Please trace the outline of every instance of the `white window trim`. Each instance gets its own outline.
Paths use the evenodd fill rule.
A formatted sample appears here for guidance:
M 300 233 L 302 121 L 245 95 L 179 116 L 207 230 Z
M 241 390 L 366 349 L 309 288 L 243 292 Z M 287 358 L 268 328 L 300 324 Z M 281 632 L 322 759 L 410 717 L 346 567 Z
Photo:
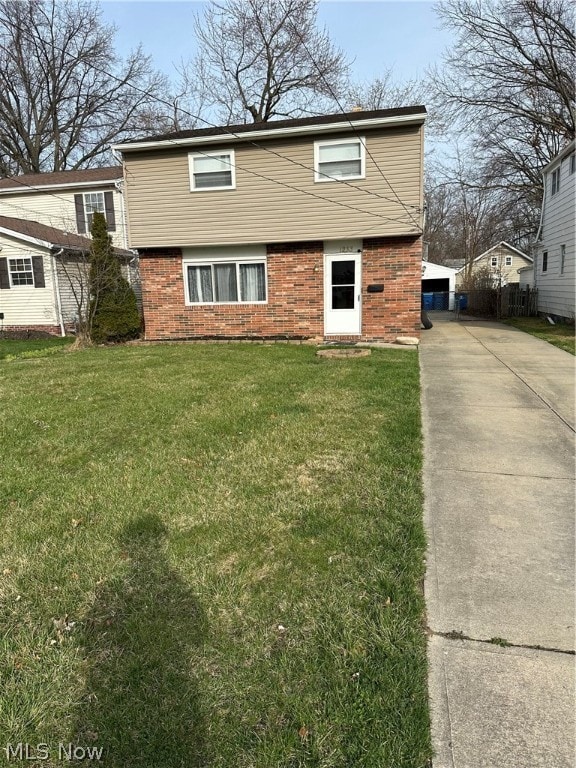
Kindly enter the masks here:
M 83 204 L 85 221 L 86 225 L 86 229 L 88 233 L 91 231 L 91 227 L 92 223 L 89 218 L 90 214 L 93 216 L 94 211 L 88 211 L 87 206 L 87 197 L 90 195 L 97 195 L 101 197 L 103 207 L 101 211 L 99 211 L 106 219 L 106 199 L 103 191 L 96 190 L 98 191 L 86 192 L 82 193 L 82 200 Z
M 314 179 L 316 183 L 345 182 L 349 180 L 362 179 L 366 177 L 366 146 L 364 137 L 351 137 L 332 140 L 320 140 L 314 142 Z M 319 171 L 320 160 L 320 148 L 325 146 L 341 144 L 344 143 L 358 143 L 360 146 L 360 154 L 361 172 L 359 175 L 347 176 L 342 178 L 326 176 Z
M 235 160 L 235 151 L 232 149 L 224 149 L 222 150 L 215 150 L 212 152 L 200 152 L 188 153 L 190 188 L 190 192 L 206 192 L 228 190 L 236 189 Z M 194 183 L 194 161 L 196 158 L 219 157 L 223 155 L 229 155 L 230 159 L 231 179 L 231 185 L 224 185 L 205 187 L 196 187 Z
M 498 266 L 498 256 L 491 256 L 491 265 L 490 263 L 491 268 L 497 268 Z
M 505 256 L 505 266 L 509 267 L 512 266 L 513 261 L 513 257 L 511 256 Z
M 560 186 L 561 168 L 560 166 L 556 167 L 551 173 L 551 196 L 555 196 L 560 190 Z
M 32 259 L 32 256 L 15 256 L 11 257 L 8 257 L 8 270 L 10 285 L 10 289 L 18 289 L 35 288 L 36 286 L 34 275 L 34 271 Z M 30 263 L 30 269 L 22 270 L 24 271 L 32 273 L 32 284 L 15 284 L 13 281 L 13 274 L 11 266 L 11 262 L 17 261 L 18 260 L 28 260 Z
M 262 257 L 242 257 L 238 258 L 227 258 L 183 259 L 183 275 L 185 291 L 185 305 L 193 307 L 204 306 L 235 306 L 264 305 L 268 304 L 268 282 L 267 259 Z M 187 268 L 190 266 L 206 266 L 221 265 L 224 264 L 236 264 L 236 270 L 238 291 L 240 291 L 239 269 L 240 265 L 249 264 L 263 264 L 265 272 L 265 282 L 266 298 L 265 300 L 220 302 L 216 301 L 208 302 L 191 302 L 189 292 L 188 273 Z

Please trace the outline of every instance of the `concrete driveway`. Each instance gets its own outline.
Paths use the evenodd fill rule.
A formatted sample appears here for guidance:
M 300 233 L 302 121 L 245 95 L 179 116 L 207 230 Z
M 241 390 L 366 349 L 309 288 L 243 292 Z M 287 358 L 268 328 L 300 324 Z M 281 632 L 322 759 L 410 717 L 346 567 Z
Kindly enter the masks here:
M 425 509 L 428 544 L 426 591 L 429 630 L 430 694 L 436 768 L 574 768 L 574 473 L 574 391 L 575 357 L 544 342 L 503 324 L 466 319 L 454 321 L 451 314 L 432 313 L 434 328 L 423 332 L 420 350 L 425 457 Z

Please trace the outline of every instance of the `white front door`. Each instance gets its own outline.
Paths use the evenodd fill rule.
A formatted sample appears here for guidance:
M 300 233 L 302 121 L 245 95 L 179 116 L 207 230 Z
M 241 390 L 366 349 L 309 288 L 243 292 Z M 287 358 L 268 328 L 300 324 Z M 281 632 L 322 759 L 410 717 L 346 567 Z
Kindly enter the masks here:
M 325 296 L 324 300 L 325 312 L 325 335 L 352 335 L 361 333 L 361 254 L 351 254 L 325 255 Z

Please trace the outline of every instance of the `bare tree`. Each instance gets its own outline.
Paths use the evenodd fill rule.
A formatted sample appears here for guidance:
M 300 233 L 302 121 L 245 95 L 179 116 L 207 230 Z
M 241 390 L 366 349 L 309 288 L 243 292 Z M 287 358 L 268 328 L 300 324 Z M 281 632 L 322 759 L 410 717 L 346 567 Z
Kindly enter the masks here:
M 428 244 L 428 261 L 441 264 L 454 260 L 463 260 L 466 267 L 465 276 L 469 275 L 474 260 L 490 247 L 503 240 L 527 251 L 535 233 L 531 230 L 533 210 L 524 206 L 514 193 L 486 185 L 482 180 L 477 156 L 464 153 L 458 149 L 455 156 L 429 170 L 426 181 L 426 222 L 424 239 Z
M 432 72 L 435 83 L 437 110 L 443 111 L 448 121 L 452 121 L 456 131 L 467 131 L 482 154 L 482 166 L 486 182 L 506 190 L 513 189 L 537 203 L 541 190 L 541 170 L 575 134 L 575 108 L 574 89 L 575 63 L 572 0 L 446 0 L 438 4 L 438 11 L 446 27 L 455 32 L 457 39 L 446 55 L 443 68 Z
M 110 162 L 107 153 L 111 142 L 134 135 L 144 126 L 147 130 L 153 125 L 166 126 L 153 95 L 166 85 L 162 76 L 153 71 L 149 60 L 139 48 L 124 61 L 116 55 L 113 45 L 115 28 L 103 23 L 98 5 L 88 0 L 2 0 L 0 6 L 0 175 L 72 169 Z
M 416 80 L 409 80 L 405 82 L 398 82 L 394 80 L 394 74 L 392 69 L 388 69 L 372 80 L 351 82 L 346 89 L 345 101 L 349 108 L 359 106 L 366 110 L 375 110 L 421 104 L 425 104 L 427 97 L 427 87 L 424 81 Z
M 326 32 L 317 28 L 317 0 L 229 0 L 225 2 L 212 2 L 203 14 L 195 18 L 195 30 L 200 49 L 197 57 L 188 68 L 189 81 L 194 82 L 203 99 L 217 109 L 217 118 L 226 123 L 239 123 L 267 121 L 275 117 L 289 117 L 326 111 L 328 103 L 334 104 L 334 93 L 342 93 L 348 67 L 344 54 L 332 44 Z

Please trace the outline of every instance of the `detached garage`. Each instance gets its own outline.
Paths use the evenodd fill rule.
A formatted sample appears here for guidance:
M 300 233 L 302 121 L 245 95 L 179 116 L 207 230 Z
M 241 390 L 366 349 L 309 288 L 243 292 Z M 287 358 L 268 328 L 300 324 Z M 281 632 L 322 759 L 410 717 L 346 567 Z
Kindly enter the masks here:
M 433 310 L 454 310 L 454 305 L 455 284 L 456 276 L 456 270 L 449 267 L 422 261 L 422 284 L 423 308 L 428 311 Z

